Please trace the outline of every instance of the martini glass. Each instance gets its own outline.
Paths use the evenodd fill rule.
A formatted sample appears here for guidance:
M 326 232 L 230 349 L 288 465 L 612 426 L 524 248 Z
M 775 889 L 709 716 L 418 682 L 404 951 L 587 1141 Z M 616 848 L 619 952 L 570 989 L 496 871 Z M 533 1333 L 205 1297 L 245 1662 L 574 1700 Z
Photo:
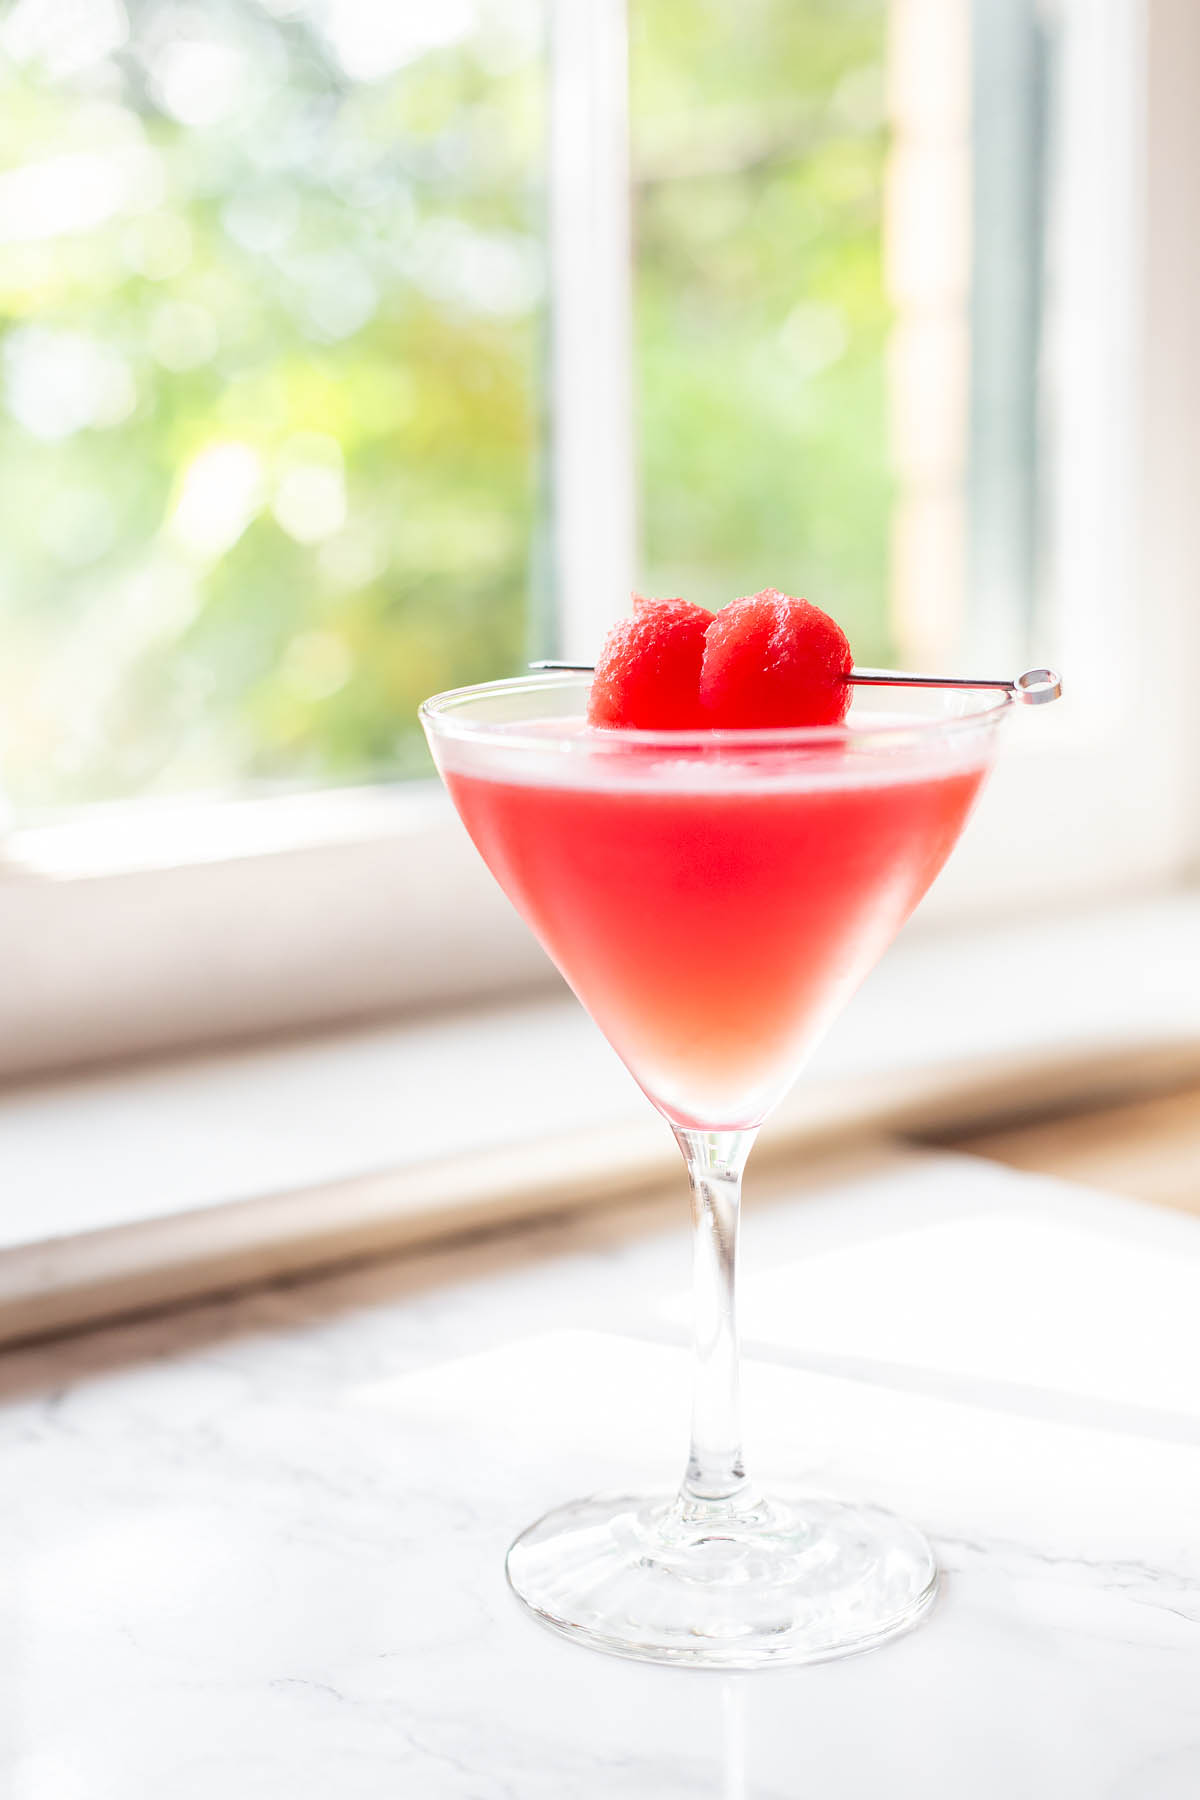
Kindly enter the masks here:
M 933 1601 L 938 1577 L 932 1550 L 916 1528 L 873 1507 L 758 1488 L 744 1470 L 739 1419 L 735 1271 L 742 1172 L 761 1122 L 795 1077 L 808 1051 L 882 953 L 943 865 L 986 777 L 1010 700 L 968 691 L 860 690 L 842 727 L 679 732 L 591 729 L 586 725 L 588 678 L 552 673 L 456 690 L 428 700 L 420 713 L 439 771 L 481 856 L 653 1104 L 672 1127 L 688 1168 L 694 1229 L 694 1380 L 691 1447 L 678 1491 L 591 1497 L 556 1509 L 528 1528 L 510 1548 L 506 1572 L 516 1594 L 541 1621 L 596 1648 L 648 1661 L 727 1668 L 821 1660 L 878 1644 L 912 1625 Z

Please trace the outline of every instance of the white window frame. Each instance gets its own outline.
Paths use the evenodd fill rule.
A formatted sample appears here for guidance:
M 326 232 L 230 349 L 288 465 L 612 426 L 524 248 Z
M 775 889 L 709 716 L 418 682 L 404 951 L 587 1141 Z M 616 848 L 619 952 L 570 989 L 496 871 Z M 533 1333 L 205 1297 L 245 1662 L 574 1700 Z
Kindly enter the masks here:
M 1081 234 L 1063 265 L 1082 290 L 1071 403 L 1063 407 L 1063 449 L 1094 458 L 1089 519 L 1061 534 L 1075 561 L 1063 573 L 1058 636 L 1045 652 L 1064 666 L 1070 699 L 1043 718 L 1021 717 L 979 816 L 927 907 L 932 923 L 1012 903 L 1054 904 L 1170 885 L 1194 874 L 1200 851 L 1200 715 L 1190 691 L 1200 660 L 1200 610 L 1193 603 L 1200 551 L 1200 376 L 1193 327 L 1200 310 L 1200 266 L 1187 172 L 1200 166 L 1200 13 L 1191 0 L 1056 0 L 1078 28 L 1071 72 L 1076 103 L 1103 105 L 1109 167 L 1097 174 L 1095 218 L 1072 206 Z M 482 869 L 441 792 L 424 783 L 263 799 L 195 800 L 95 808 L 61 824 L 13 832 L 0 851 L 0 1076 L 486 996 L 554 980 L 550 967 Z M 635 534 L 624 0 L 552 0 L 550 206 L 556 594 L 561 648 L 586 656 L 630 591 Z M 1117 430 L 1079 401 L 1111 390 L 1116 366 L 1126 389 Z
M 1043 0 L 1064 35 L 1061 103 L 1065 112 L 1057 214 L 1052 205 L 1049 339 L 1059 363 L 1052 379 L 1054 464 L 1073 478 L 1055 481 L 1050 503 L 1054 617 L 1036 658 L 1062 667 L 1068 698 L 1039 719 L 1021 717 L 974 821 L 927 905 L 927 920 L 1021 903 L 1060 905 L 1169 887 L 1195 878 L 1200 854 L 1200 729 L 1188 682 L 1200 645 L 1194 594 L 1200 566 L 1200 520 L 1191 496 L 1200 477 L 1200 368 L 1189 322 L 1200 303 L 1200 263 L 1188 217 L 1194 199 L 1188 174 L 1200 160 L 1200 118 L 1193 99 L 1200 76 L 1200 13 L 1183 0 Z

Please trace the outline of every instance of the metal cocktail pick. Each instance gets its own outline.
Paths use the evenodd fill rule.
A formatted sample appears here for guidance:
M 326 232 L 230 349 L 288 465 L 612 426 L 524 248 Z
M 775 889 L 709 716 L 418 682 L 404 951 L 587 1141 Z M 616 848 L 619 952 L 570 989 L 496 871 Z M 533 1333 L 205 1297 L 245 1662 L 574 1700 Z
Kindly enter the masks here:
M 976 679 L 854 667 L 844 679 L 855 685 L 999 690 L 1007 693 L 1019 704 L 1042 705 L 1062 697 L 1061 677 L 1053 669 L 1039 668 L 1026 671 L 1014 679 Z M 555 660 L 538 660 L 527 665 L 533 670 L 591 673 L 594 665 Z

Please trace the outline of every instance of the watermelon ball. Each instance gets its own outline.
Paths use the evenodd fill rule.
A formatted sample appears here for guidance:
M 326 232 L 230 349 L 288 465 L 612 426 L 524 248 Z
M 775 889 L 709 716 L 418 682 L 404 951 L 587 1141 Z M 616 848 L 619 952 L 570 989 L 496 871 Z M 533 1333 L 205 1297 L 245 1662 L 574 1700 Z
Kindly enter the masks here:
M 848 638 L 832 618 L 808 602 L 768 589 L 734 601 L 716 613 L 708 630 L 700 680 L 700 699 L 706 722 L 714 728 L 765 728 L 838 725 L 845 718 L 852 690 L 845 678 L 853 664 Z
M 705 726 L 698 699 L 700 671 L 706 643 L 705 633 L 714 616 L 706 609 L 680 599 L 649 599 L 636 596 L 634 617 L 621 620 L 609 630 L 597 662 L 588 705 L 588 721 L 592 726 L 650 729 L 685 729 Z

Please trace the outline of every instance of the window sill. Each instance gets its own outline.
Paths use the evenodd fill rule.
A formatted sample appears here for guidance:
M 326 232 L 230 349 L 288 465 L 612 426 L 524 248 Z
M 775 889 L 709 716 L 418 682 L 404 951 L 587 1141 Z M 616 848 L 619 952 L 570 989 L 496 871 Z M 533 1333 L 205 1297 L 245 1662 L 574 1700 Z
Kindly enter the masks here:
M 597 1202 L 678 1178 L 671 1137 L 573 1001 L 559 995 L 518 1004 L 10 1091 L 0 1099 L 0 1166 L 7 1216 L 0 1224 L 0 1339 L 48 1331 L 535 1214 Z M 875 973 L 764 1132 L 759 1158 L 783 1158 L 816 1141 L 891 1132 L 931 1132 L 1107 1094 L 1126 1094 L 1194 1077 L 1200 1069 L 1200 893 L 1115 908 L 946 934 L 908 933 Z
M 488 876 L 438 783 L 418 783 L 237 799 L 146 801 L 94 808 L 56 823 L 15 831 L 0 846 L 0 940 L 8 946 L 0 1053 L 0 1080 L 286 1032 L 310 1031 L 436 1004 L 453 1004 L 554 980 L 545 957 Z

